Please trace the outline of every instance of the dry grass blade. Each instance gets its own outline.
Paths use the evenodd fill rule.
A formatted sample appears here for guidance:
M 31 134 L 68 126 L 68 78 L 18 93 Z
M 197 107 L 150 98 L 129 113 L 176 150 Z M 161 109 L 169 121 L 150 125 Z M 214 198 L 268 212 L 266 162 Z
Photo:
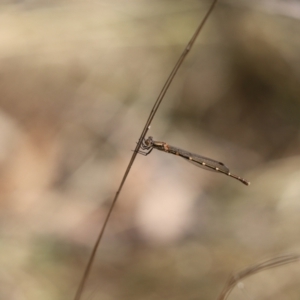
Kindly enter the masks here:
M 255 265 L 248 267 L 241 271 L 231 276 L 228 281 L 226 285 L 220 295 L 218 299 L 219 300 L 224 300 L 228 297 L 232 290 L 237 284 L 240 280 L 255 274 L 264 270 L 281 266 L 290 263 L 295 262 L 300 260 L 300 255 L 296 254 L 285 254 L 287 255 L 283 255 L 276 257 L 270 259 L 259 263 Z
M 95 256 L 111 214 L 113 210 L 120 193 L 127 178 L 142 142 L 145 137 L 153 119 L 168 89 L 176 74 L 182 63 L 191 49 L 194 43 L 215 6 L 218 0 L 214 0 L 211 5 L 209 9 L 190 40 L 173 69 L 162 89 L 157 99 L 154 104 L 147 121 L 141 134 L 138 142 L 130 160 L 115 196 L 111 204 L 103 225 L 100 231 L 97 239 L 94 245 L 82 278 L 78 287 L 75 295 L 74 300 L 80 300 L 84 287 L 89 275 Z

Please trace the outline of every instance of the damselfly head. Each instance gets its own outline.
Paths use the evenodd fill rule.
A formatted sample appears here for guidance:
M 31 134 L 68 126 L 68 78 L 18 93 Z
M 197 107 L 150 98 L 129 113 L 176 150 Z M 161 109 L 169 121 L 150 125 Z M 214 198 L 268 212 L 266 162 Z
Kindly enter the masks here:
M 148 146 L 152 146 L 153 144 L 153 138 L 154 137 L 150 136 L 145 140 L 145 144 Z

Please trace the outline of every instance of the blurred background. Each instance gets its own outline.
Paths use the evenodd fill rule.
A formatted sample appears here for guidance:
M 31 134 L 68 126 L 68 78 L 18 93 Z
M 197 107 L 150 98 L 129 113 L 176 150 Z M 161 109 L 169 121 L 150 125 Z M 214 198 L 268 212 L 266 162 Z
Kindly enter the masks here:
M 180 158 L 155 150 L 148 157 L 138 156 L 118 201 L 106 231 L 82 299 L 216 299 L 231 274 L 249 265 L 282 253 L 300 253 L 300 98 L 300 38 L 299 31 L 300 1 L 270 1 L 220 0 L 189 56 L 182 66 L 155 118 L 149 133 L 157 140 L 224 162 L 234 173 L 252 182 L 249 188 L 229 177 L 197 168 Z M 73 299 L 91 250 L 153 104 L 168 75 L 208 8 L 211 1 L 176 0 L 146 1 L 91 0 L 53 1 L 32 0 L 16 1 L 7 0 L 0 3 L 0 299 L 16 300 L 31 299 Z M 229 299 L 300 299 L 300 265 L 296 263 L 256 275 L 235 289 Z

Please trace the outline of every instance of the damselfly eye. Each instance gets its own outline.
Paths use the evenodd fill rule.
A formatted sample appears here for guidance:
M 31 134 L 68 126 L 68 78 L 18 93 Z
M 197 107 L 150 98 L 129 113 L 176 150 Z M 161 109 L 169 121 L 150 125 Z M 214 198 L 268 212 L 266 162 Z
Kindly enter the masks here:
M 145 144 L 148 146 L 152 144 L 153 143 L 153 139 L 150 135 L 145 141 Z

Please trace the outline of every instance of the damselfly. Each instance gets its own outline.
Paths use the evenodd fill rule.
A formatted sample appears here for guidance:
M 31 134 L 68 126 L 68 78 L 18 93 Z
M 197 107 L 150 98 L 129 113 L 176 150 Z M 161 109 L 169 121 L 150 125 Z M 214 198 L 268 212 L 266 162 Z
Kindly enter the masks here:
M 150 136 L 142 142 L 141 147 L 143 151 L 139 151 L 140 154 L 147 155 L 151 153 L 153 149 L 155 149 L 176 155 L 181 157 L 193 164 L 204 169 L 221 173 L 231 177 L 241 182 L 246 185 L 250 185 L 250 183 L 244 179 L 238 176 L 231 174 L 228 168 L 222 163 L 214 160 L 197 154 L 191 153 L 187 151 L 167 144 L 167 143 L 159 141 L 154 141 L 152 136 Z

